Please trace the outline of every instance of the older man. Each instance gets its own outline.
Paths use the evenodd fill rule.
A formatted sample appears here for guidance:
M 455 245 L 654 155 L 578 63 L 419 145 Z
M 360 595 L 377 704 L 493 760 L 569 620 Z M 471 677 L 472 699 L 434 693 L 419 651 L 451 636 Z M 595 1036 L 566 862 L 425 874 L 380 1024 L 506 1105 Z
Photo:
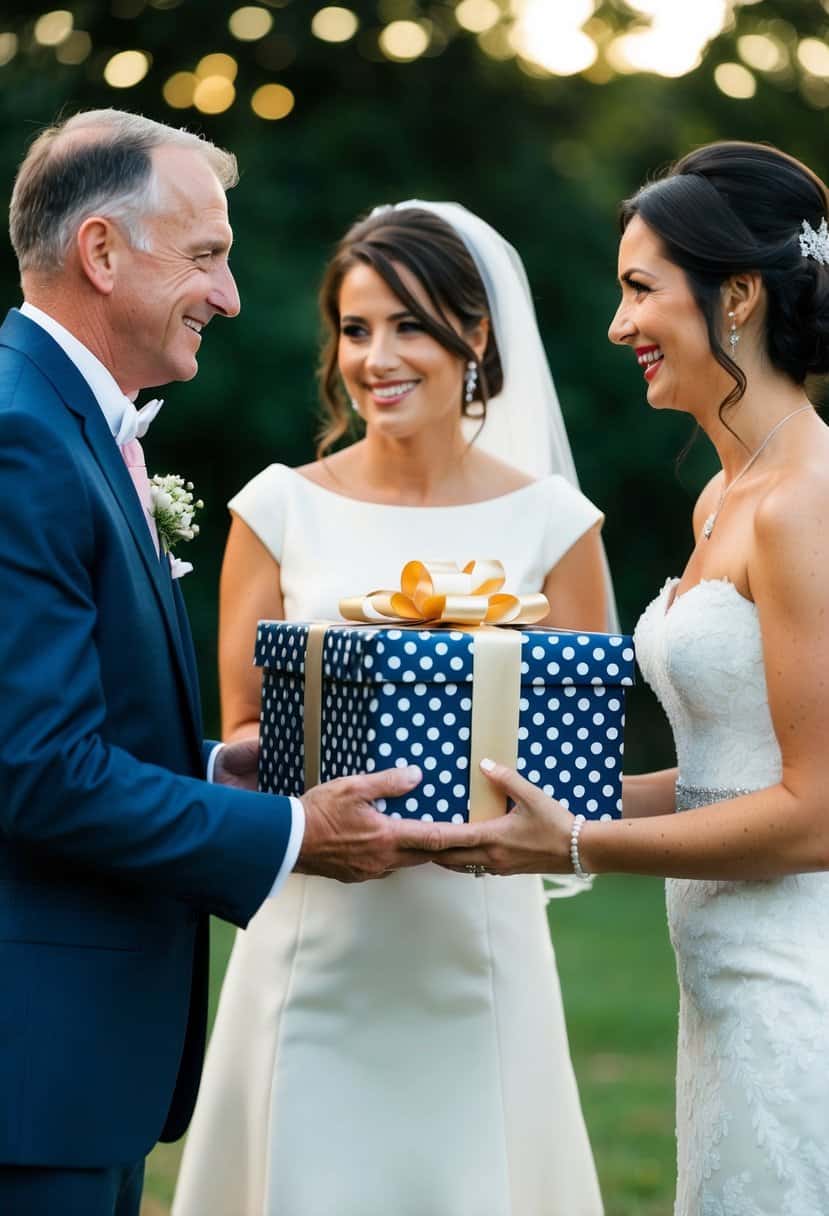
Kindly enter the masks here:
M 205 327 L 215 316 L 235 317 L 240 301 L 227 259 L 232 239 L 224 191 L 236 181 L 235 158 L 197 137 L 132 115 L 110 110 L 80 114 L 38 136 L 18 172 L 11 207 L 11 233 L 21 270 L 25 304 L 9 313 L 0 331 L 0 878 L 0 1211 L 18 1216 L 131 1216 L 138 1211 L 144 1155 L 157 1138 L 174 1139 L 184 1131 L 194 1102 L 205 1038 L 208 913 L 243 926 L 291 867 L 353 881 L 425 859 L 435 836 L 426 825 L 393 823 L 375 811 L 370 799 L 405 792 L 420 780 L 417 770 L 402 769 L 318 786 L 299 801 L 254 793 L 256 744 L 213 749 L 202 742 L 196 675 L 183 601 L 147 509 L 148 488 L 139 439 L 147 421 L 131 400 L 141 388 L 194 377 Z M 214 785 L 203 780 L 209 759 L 215 764 Z

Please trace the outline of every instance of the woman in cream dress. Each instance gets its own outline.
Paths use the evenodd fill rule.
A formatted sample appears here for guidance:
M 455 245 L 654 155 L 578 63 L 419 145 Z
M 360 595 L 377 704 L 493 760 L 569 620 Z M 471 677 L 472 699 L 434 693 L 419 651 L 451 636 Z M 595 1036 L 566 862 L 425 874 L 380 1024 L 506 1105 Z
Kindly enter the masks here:
M 540 878 L 473 880 L 430 865 L 357 888 L 296 874 L 236 938 L 181 1171 L 174 1216 L 600 1216 L 602 1205 L 573 1073 Z M 500 557 L 513 592 L 547 591 L 556 626 L 603 629 L 610 603 L 600 540 L 601 513 L 579 492 L 520 260 L 484 222 L 454 204 L 411 204 L 381 209 L 349 231 L 330 265 L 320 298 L 330 334 L 322 385 L 333 416 L 328 440 L 343 433 L 350 406 L 339 398 L 341 383 L 366 426 L 364 439 L 302 470 L 271 464 L 232 500 L 233 521 L 222 579 L 221 675 L 225 738 L 257 732 L 259 688 L 250 658 L 257 619 L 335 617 L 340 597 L 395 583 L 406 559 Z M 486 415 L 485 445 L 524 461 L 524 472 L 470 441 L 462 415 Z M 434 796 L 444 774 L 426 771 L 423 791 Z

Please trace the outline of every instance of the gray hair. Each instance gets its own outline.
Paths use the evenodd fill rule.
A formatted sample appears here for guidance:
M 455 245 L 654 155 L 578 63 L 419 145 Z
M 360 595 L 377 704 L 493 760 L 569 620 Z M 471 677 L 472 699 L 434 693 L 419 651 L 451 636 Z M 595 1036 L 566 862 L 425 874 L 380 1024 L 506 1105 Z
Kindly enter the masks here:
M 152 166 L 151 151 L 164 145 L 193 149 L 202 154 L 225 191 L 238 182 L 237 158 L 197 135 L 138 115 L 113 109 L 83 111 L 43 131 L 32 144 L 19 169 L 13 188 L 10 209 L 10 234 L 21 272 L 29 270 L 52 272 L 61 269 L 81 223 L 96 214 L 119 223 L 133 247 L 147 250 L 149 243 L 144 220 L 161 206 L 159 184 Z

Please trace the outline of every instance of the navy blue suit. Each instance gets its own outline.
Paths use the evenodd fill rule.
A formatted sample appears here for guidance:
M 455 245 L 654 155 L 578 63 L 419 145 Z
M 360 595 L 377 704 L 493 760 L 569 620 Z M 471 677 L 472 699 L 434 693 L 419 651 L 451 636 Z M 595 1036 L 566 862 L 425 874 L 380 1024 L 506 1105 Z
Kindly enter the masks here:
M 182 597 L 152 542 L 134 487 L 99 406 L 80 373 L 47 333 L 15 310 L 0 328 L 0 972 L 0 1164 L 94 1167 L 137 1161 L 155 1142 L 183 1134 L 195 1101 L 205 1036 L 209 912 L 243 926 L 266 896 L 284 858 L 290 827 L 289 800 L 206 785 L 196 669 Z

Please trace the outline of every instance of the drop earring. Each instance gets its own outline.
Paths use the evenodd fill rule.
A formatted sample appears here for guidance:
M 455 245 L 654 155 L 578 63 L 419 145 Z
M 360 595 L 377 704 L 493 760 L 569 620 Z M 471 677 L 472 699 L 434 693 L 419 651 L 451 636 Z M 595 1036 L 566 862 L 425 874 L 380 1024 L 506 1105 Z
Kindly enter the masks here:
M 732 358 L 735 356 L 738 343 L 741 338 L 737 330 L 735 315 L 735 311 L 729 311 L 727 314 L 731 322 L 730 330 L 728 339 L 731 349 L 731 354 Z
M 476 363 L 470 359 L 467 365 L 464 377 L 464 398 L 467 405 L 471 404 L 474 399 L 478 381 L 478 371 Z

